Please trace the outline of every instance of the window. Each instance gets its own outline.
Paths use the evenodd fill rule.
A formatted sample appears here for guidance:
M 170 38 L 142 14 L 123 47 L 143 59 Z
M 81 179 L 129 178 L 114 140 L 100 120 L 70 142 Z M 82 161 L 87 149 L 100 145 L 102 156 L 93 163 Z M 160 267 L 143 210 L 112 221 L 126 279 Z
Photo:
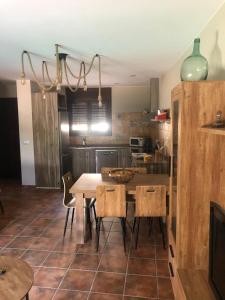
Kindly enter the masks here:
M 68 106 L 69 110 L 70 128 L 70 135 L 81 136 L 111 135 L 112 133 L 111 125 L 112 121 L 111 104 L 111 88 L 102 88 L 102 95 L 103 101 L 101 109 L 98 106 L 98 100 L 97 102 L 98 94 L 98 88 L 90 88 L 86 93 L 81 88 L 75 94 L 67 90 Z

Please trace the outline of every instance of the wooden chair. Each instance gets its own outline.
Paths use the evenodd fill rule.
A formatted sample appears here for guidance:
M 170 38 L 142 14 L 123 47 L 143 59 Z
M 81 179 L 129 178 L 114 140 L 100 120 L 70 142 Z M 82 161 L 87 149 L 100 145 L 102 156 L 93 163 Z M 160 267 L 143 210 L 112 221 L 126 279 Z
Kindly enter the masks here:
M 124 168 L 130 170 L 136 173 L 137 174 L 147 174 L 147 168 L 145 167 L 130 167 L 128 168 Z M 130 202 L 133 206 L 135 203 L 135 195 L 127 195 L 126 198 L 126 212 L 128 212 L 128 206 Z M 104 175 L 108 175 L 110 171 L 118 169 L 122 169 L 120 168 L 114 168 L 106 167 L 102 167 L 101 170 L 101 174 Z
M 98 252 L 99 244 L 100 230 L 102 219 L 105 217 L 116 217 L 120 218 L 122 230 L 124 249 L 126 252 L 126 194 L 126 190 L 125 185 L 99 185 L 96 189 L 96 213 L 97 217 L 96 234 L 96 249 Z
M 72 226 L 74 218 L 74 213 L 76 204 L 76 200 L 69 191 L 74 182 L 73 183 L 73 178 L 71 172 L 68 172 L 62 176 L 62 179 L 64 188 L 63 205 L 67 208 L 67 212 L 66 217 L 64 229 L 64 235 L 65 237 L 70 210 L 72 207 L 71 229 L 72 227 Z M 86 202 L 89 204 L 84 208 L 87 208 L 86 213 L 87 211 L 87 220 L 89 227 L 90 232 L 90 236 L 92 236 L 92 228 L 90 214 L 90 210 L 93 209 L 95 219 L 96 221 L 96 217 L 95 204 L 96 199 L 93 198 Z
M 163 245 L 166 249 L 166 245 L 164 229 L 162 217 L 166 217 L 167 210 L 166 205 L 166 186 L 136 186 L 136 195 L 135 216 L 133 230 L 134 232 L 136 223 L 137 221 L 137 230 L 136 234 L 135 247 L 137 248 L 138 241 L 138 237 L 140 221 L 141 217 L 146 217 L 150 218 L 149 235 L 151 232 L 152 225 L 153 217 L 159 217 L 159 222 L 160 228 L 162 235 Z

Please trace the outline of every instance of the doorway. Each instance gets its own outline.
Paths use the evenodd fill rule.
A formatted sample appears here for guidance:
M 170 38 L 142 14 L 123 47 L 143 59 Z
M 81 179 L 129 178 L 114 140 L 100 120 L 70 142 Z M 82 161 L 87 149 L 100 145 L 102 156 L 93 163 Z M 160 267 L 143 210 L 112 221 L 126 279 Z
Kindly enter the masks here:
M 19 132 L 18 111 L 17 98 L 0 98 L 0 138 L 1 142 L 0 153 L 0 179 L 12 179 L 21 180 L 21 168 L 20 153 Z

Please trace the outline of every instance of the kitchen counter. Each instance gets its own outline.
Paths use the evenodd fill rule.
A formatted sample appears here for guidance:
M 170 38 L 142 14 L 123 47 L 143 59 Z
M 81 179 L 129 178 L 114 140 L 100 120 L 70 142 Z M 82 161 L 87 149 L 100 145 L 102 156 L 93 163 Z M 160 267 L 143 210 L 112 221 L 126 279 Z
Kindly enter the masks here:
M 93 148 L 94 149 L 98 148 L 103 149 L 109 149 L 114 148 L 112 149 L 119 148 L 128 148 L 131 146 L 128 144 L 105 144 L 103 145 L 99 144 L 96 144 L 92 145 L 71 145 L 70 148 L 81 149 Z

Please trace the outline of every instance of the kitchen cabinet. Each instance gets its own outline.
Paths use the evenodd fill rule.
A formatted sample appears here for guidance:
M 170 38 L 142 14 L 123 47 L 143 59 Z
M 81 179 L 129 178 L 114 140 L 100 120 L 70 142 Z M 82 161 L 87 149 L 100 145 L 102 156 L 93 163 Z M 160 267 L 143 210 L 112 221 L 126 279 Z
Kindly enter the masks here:
M 119 159 L 118 166 L 123 168 L 127 167 L 131 167 L 132 160 L 130 148 L 128 147 L 126 148 L 121 148 L 119 152 Z
M 72 151 L 72 163 L 73 175 L 75 179 L 79 178 L 82 173 L 96 173 L 96 152 L 97 150 L 110 151 L 116 151 L 117 153 L 118 158 L 115 162 L 115 165 L 111 166 L 113 167 L 120 167 L 118 168 L 127 167 L 131 167 L 131 158 L 130 147 L 118 147 L 120 146 L 115 147 L 111 146 L 107 147 L 106 146 L 102 147 L 93 147 L 80 146 L 76 147 L 71 147 Z
M 73 148 L 72 151 L 72 169 L 74 178 L 76 178 L 76 179 L 83 173 L 89 173 L 89 150 L 87 149 L 82 148 L 80 149 Z
M 34 152 L 35 168 L 36 186 L 40 187 L 59 188 L 61 187 L 61 176 L 70 170 L 71 166 L 71 155 L 68 148 L 69 144 L 68 117 L 65 104 L 63 106 L 63 99 L 66 104 L 66 100 L 62 95 L 58 95 L 56 92 L 46 93 L 46 99 L 42 99 L 42 93 L 38 92 L 32 94 L 32 116 L 33 122 Z

